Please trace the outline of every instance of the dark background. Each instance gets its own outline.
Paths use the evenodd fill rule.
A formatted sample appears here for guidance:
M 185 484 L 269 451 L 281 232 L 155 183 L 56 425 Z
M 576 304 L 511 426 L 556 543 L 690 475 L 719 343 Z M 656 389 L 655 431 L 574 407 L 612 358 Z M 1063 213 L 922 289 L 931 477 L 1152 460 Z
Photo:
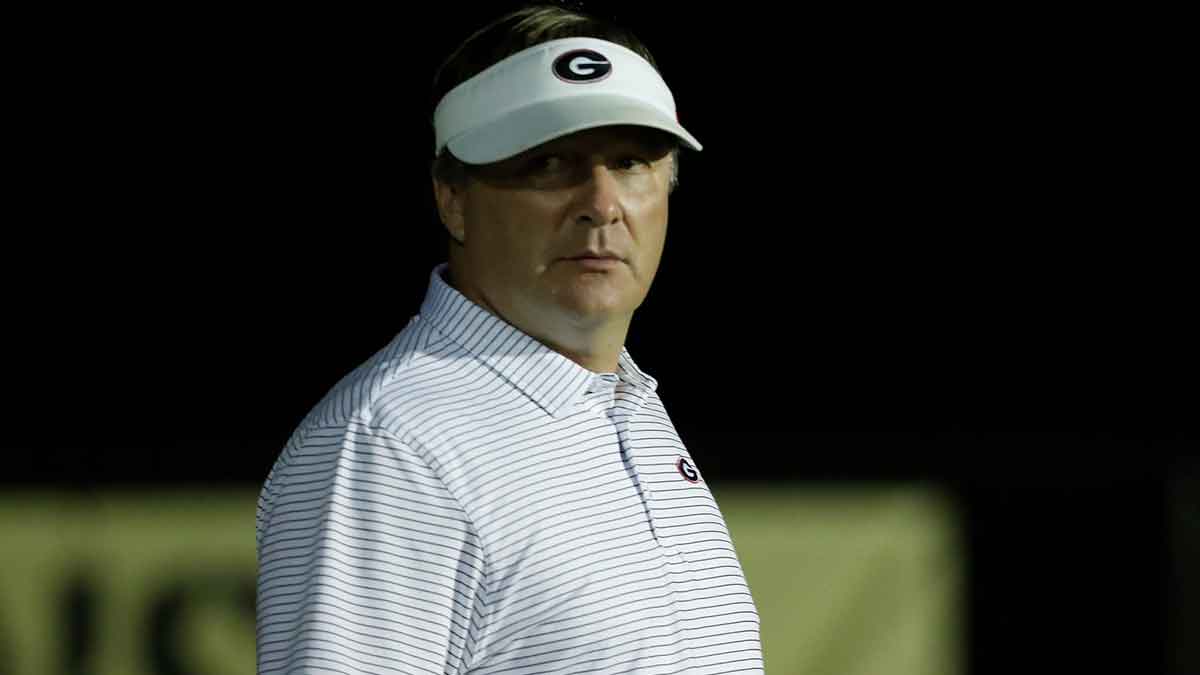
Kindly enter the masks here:
M 681 435 L 712 480 L 937 481 L 958 495 L 968 533 L 970 671 L 1200 672 L 1196 647 L 1200 521 L 1197 493 L 1195 262 L 1185 237 L 1194 225 L 1175 216 L 1167 198 L 1181 183 L 1151 155 L 1173 108 L 1160 104 L 1162 71 L 1138 67 L 1159 50 L 1136 19 L 1083 11 L 947 7 L 779 9 L 788 5 L 646 9 L 639 3 L 584 3 L 630 26 L 650 46 L 676 96 L 681 121 L 706 147 L 683 157 L 663 266 L 626 342 L 640 365 L 654 376 Z M 428 185 L 430 80 L 441 60 L 493 11 L 448 6 L 420 11 L 174 9 L 169 12 L 94 10 L 28 19 L 29 44 L 13 65 L 23 92 L 11 105 L 24 121 L 12 134 L 23 149 L 11 187 L 23 204 L 4 257 L 11 297 L 4 483 L 96 490 L 125 485 L 260 484 L 294 425 L 337 379 L 388 341 L 415 313 L 445 246 Z

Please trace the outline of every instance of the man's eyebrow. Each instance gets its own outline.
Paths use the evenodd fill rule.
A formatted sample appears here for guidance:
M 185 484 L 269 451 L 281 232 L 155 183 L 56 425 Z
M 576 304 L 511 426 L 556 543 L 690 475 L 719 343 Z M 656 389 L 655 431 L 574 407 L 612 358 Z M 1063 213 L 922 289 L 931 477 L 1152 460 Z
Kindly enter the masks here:
M 656 134 L 639 134 L 630 136 L 625 136 L 602 142 L 596 142 L 584 148 L 579 148 L 569 143 L 557 144 L 553 142 L 537 149 L 529 151 L 522 159 L 534 159 L 548 155 L 588 155 L 596 153 L 617 152 L 627 152 L 668 153 L 673 145 L 670 139 Z
M 634 152 L 647 155 L 655 158 L 668 155 L 671 151 L 671 147 L 669 143 L 664 143 L 649 140 L 632 143 L 627 146 L 630 152 Z
M 651 152 L 668 151 L 670 148 L 670 142 L 653 136 L 644 136 L 646 137 L 625 138 L 612 143 L 610 147 L 617 149 L 619 151 L 634 151 Z

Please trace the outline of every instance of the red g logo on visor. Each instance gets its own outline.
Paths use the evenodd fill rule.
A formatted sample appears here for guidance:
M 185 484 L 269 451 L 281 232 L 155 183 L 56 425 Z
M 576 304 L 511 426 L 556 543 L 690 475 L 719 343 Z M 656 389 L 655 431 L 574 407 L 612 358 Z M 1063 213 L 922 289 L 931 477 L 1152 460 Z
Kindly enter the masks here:
M 559 79 L 572 83 L 585 83 L 599 81 L 610 75 L 612 70 L 612 64 L 606 57 L 599 53 L 591 50 L 573 50 L 558 57 L 553 64 L 553 71 Z

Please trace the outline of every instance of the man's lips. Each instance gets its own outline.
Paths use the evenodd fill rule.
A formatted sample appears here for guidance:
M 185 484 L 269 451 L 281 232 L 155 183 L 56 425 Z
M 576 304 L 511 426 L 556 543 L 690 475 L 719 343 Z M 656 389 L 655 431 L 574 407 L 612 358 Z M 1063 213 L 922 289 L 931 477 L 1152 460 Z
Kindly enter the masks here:
M 562 262 L 571 262 L 576 266 L 585 269 L 589 269 L 598 271 L 614 269 L 625 263 L 619 258 L 615 257 L 581 256 L 570 258 L 564 258 Z
M 622 261 L 625 259 L 614 252 L 603 250 L 598 251 L 590 250 L 579 254 L 565 258 L 563 258 L 569 260 L 592 259 L 599 259 L 597 260 L 610 259 Z

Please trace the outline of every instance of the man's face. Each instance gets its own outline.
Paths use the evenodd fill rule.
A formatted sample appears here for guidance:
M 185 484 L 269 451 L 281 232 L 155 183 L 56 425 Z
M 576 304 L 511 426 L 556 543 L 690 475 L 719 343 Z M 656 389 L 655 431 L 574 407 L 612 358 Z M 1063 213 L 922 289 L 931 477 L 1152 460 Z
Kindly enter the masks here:
M 628 318 L 645 299 L 658 267 L 665 242 L 672 163 L 670 137 L 652 129 L 629 126 L 610 126 L 575 133 L 541 145 L 511 159 L 473 169 L 469 184 L 452 199 L 450 228 L 460 228 L 465 245 L 454 282 L 483 296 L 487 304 L 516 322 L 551 333 L 562 320 L 579 329 L 621 317 Z M 591 251 L 615 254 L 620 260 L 598 264 L 569 259 Z

